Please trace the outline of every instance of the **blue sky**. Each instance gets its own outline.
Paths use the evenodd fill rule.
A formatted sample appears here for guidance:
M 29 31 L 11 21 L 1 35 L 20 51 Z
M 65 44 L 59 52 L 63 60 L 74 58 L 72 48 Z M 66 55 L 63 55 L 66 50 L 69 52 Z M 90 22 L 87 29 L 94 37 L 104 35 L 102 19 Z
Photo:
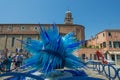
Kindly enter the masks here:
M 92 36 L 94 36 L 99 32 L 104 30 L 105 29 L 120 29 L 120 0 L 0 0 L 0 23 L 21 23 L 55 23 L 53 22 L 61 24 L 64 23 L 65 12 L 69 9 L 72 12 L 75 24 L 79 24 L 85 26 L 85 33 L 86 39 L 88 39 Z

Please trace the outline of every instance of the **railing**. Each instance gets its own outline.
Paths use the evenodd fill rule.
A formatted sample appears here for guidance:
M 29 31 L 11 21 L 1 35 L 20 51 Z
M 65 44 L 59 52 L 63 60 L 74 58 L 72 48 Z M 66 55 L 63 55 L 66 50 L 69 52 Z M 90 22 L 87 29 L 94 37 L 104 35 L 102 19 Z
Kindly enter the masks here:
M 104 75 L 110 80 L 120 80 L 120 68 L 115 68 L 115 66 L 110 64 L 103 64 L 100 62 L 91 62 L 90 67 L 88 68 L 92 68 L 94 71 L 98 71 L 98 73 Z M 14 76 L 19 78 L 26 77 L 30 77 L 37 80 L 44 80 L 43 77 L 31 74 L 30 75 L 31 71 L 30 70 L 30 73 L 24 73 L 12 72 L 8 73 L 0 74 L 0 77 L 9 76 Z
M 98 71 L 99 74 L 103 74 L 104 75 L 110 80 L 120 80 L 120 68 L 115 68 L 115 66 L 111 64 L 103 64 L 100 62 L 93 62 L 91 63 L 92 65 L 90 68 L 94 69 L 92 70 Z

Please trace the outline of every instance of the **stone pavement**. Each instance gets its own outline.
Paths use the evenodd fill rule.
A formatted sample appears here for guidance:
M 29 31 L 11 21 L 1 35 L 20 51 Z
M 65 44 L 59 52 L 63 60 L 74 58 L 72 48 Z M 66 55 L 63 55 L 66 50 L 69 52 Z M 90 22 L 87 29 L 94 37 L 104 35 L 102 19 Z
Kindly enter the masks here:
M 97 71 L 96 71 L 92 69 L 86 68 L 87 69 L 83 69 L 89 77 L 98 78 L 105 80 L 110 80 L 105 76 L 106 75 L 101 73 L 100 75 Z M 3 80 L 9 76 L 5 77 L 0 77 L 0 80 Z M 119 79 L 114 79 L 117 80 Z M 119 67 L 118 65 L 117 67 Z
M 98 72 L 96 71 L 92 71 L 92 69 L 84 69 L 84 70 L 89 77 L 98 78 L 105 80 L 109 80 L 103 75 L 98 74 Z M 4 80 L 6 78 L 11 77 L 9 76 L 5 77 L 0 77 L 0 80 Z
M 84 70 L 89 77 L 98 78 L 105 80 L 110 80 L 104 75 L 100 74 L 96 71 L 94 71 L 91 69 L 84 69 Z

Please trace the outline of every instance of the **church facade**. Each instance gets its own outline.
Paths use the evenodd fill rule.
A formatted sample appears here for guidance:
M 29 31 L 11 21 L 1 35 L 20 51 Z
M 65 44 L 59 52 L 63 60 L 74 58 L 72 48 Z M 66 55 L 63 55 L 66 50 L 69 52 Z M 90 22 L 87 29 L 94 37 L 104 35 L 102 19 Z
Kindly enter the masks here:
M 18 41 L 17 40 L 17 39 L 22 40 L 26 39 L 28 37 L 32 38 L 30 39 L 34 39 L 36 40 L 40 39 L 39 32 L 39 27 L 41 26 L 45 27 L 46 30 L 47 28 L 52 26 L 52 24 L 0 24 L 0 50 L 6 49 L 7 48 L 9 50 L 14 52 L 16 48 L 20 48 L 21 49 L 23 48 L 22 44 Z M 84 31 L 85 27 L 81 25 L 77 24 L 74 24 L 73 22 L 72 13 L 69 11 L 68 10 L 65 14 L 64 24 L 56 24 L 56 26 L 57 26 L 60 33 L 60 34 L 64 36 L 66 34 L 73 31 L 78 40 L 83 40 L 85 39 L 85 35 Z

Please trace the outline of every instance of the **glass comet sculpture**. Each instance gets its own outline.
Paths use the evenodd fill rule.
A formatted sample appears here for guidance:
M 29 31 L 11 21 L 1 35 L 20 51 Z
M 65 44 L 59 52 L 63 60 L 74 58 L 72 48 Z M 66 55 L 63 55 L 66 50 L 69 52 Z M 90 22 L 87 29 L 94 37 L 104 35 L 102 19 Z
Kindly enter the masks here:
M 84 65 L 82 61 L 78 58 L 75 55 L 74 57 L 73 51 L 77 49 L 83 42 L 79 41 L 77 41 L 74 35 L 74 32 L 71 32 L 62 37 L 59 33 L 59 32 L 55 24 L 52 25 L 54 26 L 47 28 L 49 29 L 45 29 L 45 28 L 40 26 L 40 40 L 33 40 L 29 38 L 28 37 L 25 41 L 19 40 L 23 45 L 24 43 L 24 49 L 31 53 L 32 54 L 32 58 L 31 56 L 30 58 L 26 60 L 26 64 L 23 67 L 29 66 L 30 65 L 35 68 L 37 69 L 41 69 L 42 72 L 46 74 L 47 74 L 53 70 L 56 69 L 61 69 L 65 67 L 70 68 L 74 68 L 83 67 Z

